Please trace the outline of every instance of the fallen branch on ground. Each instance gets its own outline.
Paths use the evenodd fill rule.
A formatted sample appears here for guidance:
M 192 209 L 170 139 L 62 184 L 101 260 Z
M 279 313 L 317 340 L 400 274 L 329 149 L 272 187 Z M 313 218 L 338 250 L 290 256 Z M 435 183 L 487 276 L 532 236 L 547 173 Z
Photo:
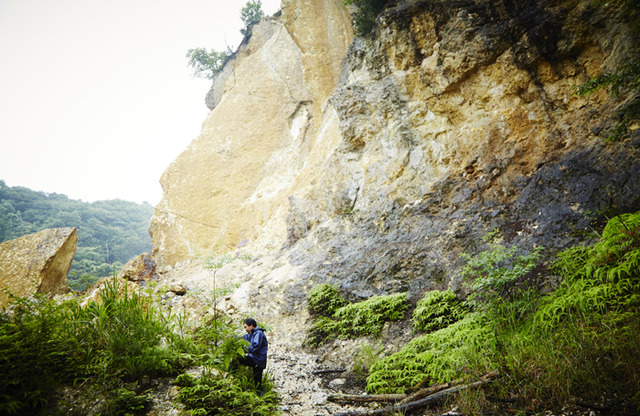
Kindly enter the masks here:
M 328 396 L 327 400 L 334 402 L 397 402 L 404 399 L 407 396 L 404 394 L 389 394 L 367 395 L 357 395 L 337 393 L 338 394 L 332 394 Z
M 486 374 L 481 380 L 464 385 L 452 387 L 445 389 L 421 399 L 372 411 L 358 412 L 350 412 L 337 414 L 336 416 L 362 416 L 385 415 L 397 412 L 405 412 L 421 408 L 441 401 L 455 394 L 467 389 L 481 386 L 491 381 L 497 375 L 497 371 Z
M 312 372 L 313 375 L 325 374 L 332 373 L 339 373 L 346 372 L 346 369 L 336 369 L 334 370 L 317 370 Z
M 426 388 L 421 389 L 409 395 L 398 404 L 403 404 L 418 400 L 422 398 L 446 389 L 453 387 L 462 383 L 464 379 L 459 379 L 451 382 L 440 384 L 433 385 Z M 499 373 L 498 370 L 494 370 L 480 377 L 478 381 L 490 380 L 498 376 Z

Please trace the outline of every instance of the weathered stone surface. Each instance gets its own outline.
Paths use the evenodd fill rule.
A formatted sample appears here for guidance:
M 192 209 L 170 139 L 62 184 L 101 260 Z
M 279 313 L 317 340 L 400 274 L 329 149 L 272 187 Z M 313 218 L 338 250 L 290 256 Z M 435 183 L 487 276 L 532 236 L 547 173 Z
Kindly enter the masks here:
M 284 25 L 301 51 L 301 56 L 305 85 L 313 95 L 314 114 L 321 114 L 323 107 L 337 85 L 341 75 L 342 67 L 341 63 L 354 36 L 349 14 L 340 0 L 282 0 L 282 20 Z
M 258 229 L 273 216 L 282 218 L 278 211 L 285 212 L 289 190 L 304 165 L 304 158 L 298 157 L 309 150 L 305 136 L 311 116 L 310 96 L 303 83 L 300 51 L 279 20 L 267 20 L 253 27 L 252 37 L 241 47 L 253 53 L 237 58 L 234 75 L 226 80 L 224 98 L 211 112 L 203 125 L 202 133 L 164 172 L 161 181 L 164 191 L 164 198 L 157 206 L 150 228 L 154 241 L 154 258 L 163 266 L 200 254 L 231 250 L 244 240 L 254 238 Z
M 256 240 L 259 235 L 271 235 L 259 243 L 266 250 L 279 249 L 287 234 L 286 217 L 289 197 L 295 189 L 316 179 L 315 172 L 320 169 L 329 153 L 338 144 L 339 136 L 335 126 L 326 126 L 322 136 L 315 133 L 321 126 L 314 119 L 320 112 L 339 79 L 343 57 L 352 37 L 349 17 L 340 0 L 328 0 L 304 5 L 295 2 L 284 2 L 282 16 L 286 26 L 278 19 L 270 18 L 253 27 L 251 36 L 244 41 L 235 56 L 215 80 L 206 102 L 212 110 L 203 126 L 202 134 L 168 167 L 161 180 L 165 195 L 158 205 L 150 229 L 154 243 L 153 255 L 161 267 L 198 255 L 232 251 L 238 247 Z
M 156 264 L 152 256 L 147 253 L 143 253 L 126 263 L 118 275 L 118 278 L 125 279 L 134 282 L 148 281 L 152 279 L 157 279 Z
M 291 0 L 284 3 L 283 18 L 291 37 L 273 20 L 260 31 L 272 27 L 296 51 L 288 65 L 294 68 L 295 82 L 278 84 L 280 93 L 294 85 L 308 92 L 303 100 L 281 99 L 277 109 L 289 106 L 288 128 L 280 140 L 261 145 L 270 133 L 249 144 L 246 132 L 254 129 L 253 119 L 265 117 L 276 109 L 257 108 L 241 85 L 267 66 L 261 47 L 251 48 L 226 79 L 228 87 L 203 127 L 203 133 L 163 176 L 165 196 L 152 223 L 154 249 L 167 265 L 174 264 L 206 251 L 235 252 L 239 246 L 257 260 L 246 264 L 226 265 L 216 276 L 238 286 L 227 303 L 237 312 L 260 304 L 260 315 L 285 327 L 286 316 L 303 320 L 307 292 L 317 282 L 333 282 L 353 298 L 407 290 L 412 299 L 428 288 L 459 288 L 460 252 L 479 252 L 481 235 L 497 227 L 507 242 L 527 250 L 537 243 L 554 250 L 568 247 L 588 223 L 587 212 L 614 213 L 640 209 L 640 129 L 622 143 L 606 143 L 604 133 L 613 124 L 618 105 L 604 91 L 588 97 L 575 96 L 572 87 L 638 57 L 638 40 L 617 20 L 614 8 L 594 8 L 585 2 L 566 0 L 547 7 L 541 3 L 418 1 L 402 1 L 378 17 L 373 38 L 356 38 L 349 47 L 339 81 L 320 109 L 304 100 L 320 100 L 329 83 L 311 84 L 315 79 L 302 56 L 314 49 L 313 36 L 295 20 L 303 19 L 308 2 Z M 322 8 L 319 1 L 315 21 L 323 21 Z M 189 289 L 208 284 L 203 281 L 186 283 Z
M 5 304 L 10 300 L 5 291 L 20 297 L 36 294 L 54 295 L 67 293 L 68 289 L 67 284 L 67 275 L 76 250 L 77 232 L 75 228 L 59 228 L 55 229 L 48 229 L 5 242 L 0 244 L 0 297 L 0 306 Z

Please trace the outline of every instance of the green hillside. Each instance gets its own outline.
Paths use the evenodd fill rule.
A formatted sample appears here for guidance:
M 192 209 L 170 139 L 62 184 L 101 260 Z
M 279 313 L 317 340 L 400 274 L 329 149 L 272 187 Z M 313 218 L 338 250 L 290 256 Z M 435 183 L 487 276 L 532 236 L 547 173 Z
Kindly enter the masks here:
M 22 187 L 9 187 L 0 179 L 0 243 L 48 228 L 69 227 L 76 227 L 78 231 L 78 245 L 69 275 L 69 286 L 77 290 L 83 290 L 99 278 L 111 274 L 114 267 L 118 269 L 129 260 L 141 253 L 151 251 L 151 239 L 148 233 L 148 225 L 154 209 L 149 203 L 141 204 L 120 200 L 98 201 L 91 203 L 71 199 L 62 194 L 38 192 Z

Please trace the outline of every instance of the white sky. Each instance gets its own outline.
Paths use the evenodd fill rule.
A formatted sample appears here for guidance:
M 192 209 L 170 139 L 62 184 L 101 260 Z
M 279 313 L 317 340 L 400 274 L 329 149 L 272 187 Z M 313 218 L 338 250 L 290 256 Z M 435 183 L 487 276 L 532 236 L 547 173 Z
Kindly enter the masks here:
M 114 198 L 156 204 L 161 198 L 160 175 L 198 134 L 208 111 L 203 101 L 212 82 L 193 77 L 185 56 L 188 49 L 201 47 L 225 50 L 227 44 L 235 50 L 241 39 L 240 10 L 248 0 L 0 0 L 0 178 L 9 186 L 24 186 L 37 191 L 65 194 L 72 198 L 89 202 Z M 262 0 L 263 11 L 270 16 L 280 8 L 280 0 Z

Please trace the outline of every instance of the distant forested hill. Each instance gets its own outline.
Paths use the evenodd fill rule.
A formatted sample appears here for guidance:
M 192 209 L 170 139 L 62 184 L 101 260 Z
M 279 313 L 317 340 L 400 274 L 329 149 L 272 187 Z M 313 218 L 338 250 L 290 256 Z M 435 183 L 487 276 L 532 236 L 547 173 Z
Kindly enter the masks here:
M 83 290 L 100 277 L 107 276 L 113 273 L 113 267 L 119 270 L 127 261 L 143 252 L 151 252 L 151 239 L 148 233 L 148 225 L 154 209 L 149 203 L 141 204 L 120 200 L 99 201 L 90 203 L 70 199 L 62 194 L 38 192 L 22 187 L 9 187 L 0 179 L 0 243 L 48 228 L 69 227 L 76 227 L 78 231 L 78 245 L 69 275 L 69 285 L 76 290 Z

